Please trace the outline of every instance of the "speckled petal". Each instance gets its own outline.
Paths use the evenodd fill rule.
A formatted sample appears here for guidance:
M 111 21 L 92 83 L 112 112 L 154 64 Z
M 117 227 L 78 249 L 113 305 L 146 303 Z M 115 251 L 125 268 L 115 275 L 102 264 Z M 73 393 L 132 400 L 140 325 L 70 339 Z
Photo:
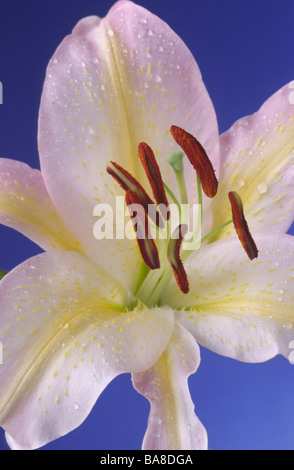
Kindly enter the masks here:
M 198 343 L 222 355 L 248 362 L 261 362 L 280 354 L 288 358 L 291 351 L 290 344 L 294 336 L 294 238 L 289 235 L 260 235 L 255 238 L 260 251 L 257 259 L 250 261 L 240 245 L 239 240 L 231 240 L 219 241 L 201 248 L 195 256 L 187 260 L 185 264 L 190 284 L 190 292 L 186 296 L 175 292 L 174 282 L 168 286 L 162 301 L 169 299 L 169 304 L 176 309 L 185 309 L 177 313 L 176 319 L 194 335 Z
M 137 153 L 137 146 L 142 140 L 150 145 L 158 159 L 166 184 L 175 185 L 175 178 L 171 181 L 172 171 L 165 162 L 166 155 L 178 148 L 169 132 L 170 126 L 175 123 L 196 135 L 214 161 L 214 166 L 218 166 L 218 132 L 214 110 L 204 85 L 197 65 L 188 49 L 168 25 L 143 8 L 129 1 L 121 1 L 116 3 L 103 21 L 93 16 L 81 20 L 56 51 L 48 67 L 41 104 L 39 124 L 39 142 L 41 167 L 49 193 L 72 231 L 97 263 L 101 263 L 101 253 L 108 273 L 116 270 L 119 279 L 134 284 L 139 266 L 136 242 L 125 239 L 116 244 L 111 240 L 101 240 L 98 245 L 93 237 L 93 207 L 101 202 L 115 205 L 115 196 L 123 192 L 106 171 L 106 165 L 110 160 L 118 162 L 150 189 Z M 195 177 L 188 186 L 193 192 Z
M 253 234 L 259 231 L 269 231 L 273 233 L 285 233 L 293 222 L 294 198 L 294 114 L 293 83 L 286 85 L 266 101 L 257 113 L 239 120 L 225 133 L 220 137 L 221 151 L 221 170 L 219 191 L 211 206 L 215 216 L 215 227 L 230 219 L 230 207 L 227 196 L 229 191 L 236 191 L 243 201 L 245 214 Z M 226 230 L 218 234 L 218 238 L 231 234 L 233 230 Z
M 205 428 L 196 416 L 194 410 L 194 405 L 191 399 L 187 381 L 189 376 L 197 370 L 200 362 L 200 353 L 198 345 L 191 334 L 179 325 L 175 325 L 174 332 L 168 347 L 154 366 L 147 371 L 139 374 L 133 374 L 133 382 L 136 389 L 150 401 L 151 407 L 147 430 L 144 438 L 143 445 L 143 450 L 207 450 L 207 436 Z
M 0 223 L 17 230 L 22 233 L 35 242 L 42 248 L 47 251 L 58 249 L 82 251 L 80 244 L 69 231 L 61 217 L 58 213 L 49 196 L 43 181 L 42 176 L 39 170 L 32 169 L 26 164 L 8 159 L 0 159 Z
M 148 310 L 143 307 L 128 311 L 123 308 L 126 294 L 122 288 L 83 256 L 73 252 L 64 252 L 62 256 L 45 253 L 28 260 L 3 278 L 0 284 L 0 334 L 3 362 L 0 366 L 0 424 L 9 436 L 8 441 L 14 449 L 30 449 L 37 448 L 69 432 L 81 424 L 91 410 L 99 395 L 111 380 L 120 373 L 137 372 L 151 367 L 161 354 L 169 341 L 173 326 L 173 311 L 167 308 L 156 308 Z

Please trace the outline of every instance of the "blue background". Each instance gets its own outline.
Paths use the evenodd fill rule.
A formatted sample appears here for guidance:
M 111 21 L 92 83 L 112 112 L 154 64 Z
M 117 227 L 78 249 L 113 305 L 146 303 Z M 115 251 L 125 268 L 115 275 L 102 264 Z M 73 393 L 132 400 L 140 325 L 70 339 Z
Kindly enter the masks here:
M 216 109 L 221 133 L 230 127 L 238 118 L 256 111 L 267 98 L 286 83 L 294 79 L 294 0 L 138 0 L 137 2 L 162 18 L 180 35 L 195 56 Z M 0 23 L 0 80 L 3 85 L 4 102 L 0 107 L 0 156 L 24 161 L 34 167 L 39 167 L 36 138 L 38 109 L 46 66 L 55 49 L 80 18 L 94 14 L 104 17 L 113 2 L 109 0 L 1 0 Z M 245 364 L 221 357 L 202 348 L 202 360 L 198 373 L 189 380 L 197 414 L 207 428 L 210 449 L 294 449 L 294 366 L 281 356 L 263 364 Z M 124 375 L 114 380 L 101 396 L 92 412 L 82 426 L 68 435 L 46 446 L 45 449 L 139 449 L 144 435 L 149 409 L 148 402 L 133 390 L 129 375 Z M 0 227 L 0 268 L 9 270 L 30 256 L 38 253 L 39 249 L 24 237 L 5 227 Z M 0 436 L 0 449 L 8 449 L 1 429 Z

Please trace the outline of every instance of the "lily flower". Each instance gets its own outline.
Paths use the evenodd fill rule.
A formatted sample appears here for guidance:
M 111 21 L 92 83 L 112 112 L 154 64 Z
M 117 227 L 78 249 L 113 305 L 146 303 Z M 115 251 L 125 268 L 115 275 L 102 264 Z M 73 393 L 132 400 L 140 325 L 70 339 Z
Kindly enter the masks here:
M 247 362 L 265 361 L 280 353 L 288 358 L 290 342 L 293 338 L 293 281 L 294 239 L 286 233 L 293 220 L 294 107 L 288 84 L 270 98 L 255 114 L 240 120 L 228 131 L 219 137 L 216 115 L 195 60 L 180 38 L 161 20 L 145 9 L 127 0 L 119 0 L 103 20 L 93 16 L 81 20 L 59 46 L 48 66 L 40 107 L 38 139 L 41 171 L 32 169 L 25 164 L 6 159 L 0 159 L 0 222 L 19 231 L 39 245 L 45 252 L 26 261 L 4 276 L 0 284 L 0 334 L 3 362 L 0 366 L 0 424 L 5 430 L 11 449 L 35 449 L 71 431 L 84 421 L 101 393 L 114 377 L 125 372 L 131 373 L 135 389 L 149 400 L 152 405 L 142 449 L 207 449 L 207 431 L 197 417 L 188 386 L 188 378 L 200 366 L 200 344 L 224 356 Z M 140 203 L 144 209 L 145 196 L 153 200 L 165 229 L 171 221 L 160 212 L 161 201 L 200 204 L 202 219 L 202 244 L 183 250 L 185 223 L 177 227 L 175 238 L 158 239 L 106 238 L 98 240 L 93 236 L 94 208 L 100 202 L 115 209 L 117 195 L 126 197 L 127 204 Z M 155 225 L 144 210 L 139 218 L 130 212 L 131 221 L 146 234 L 146 225 Z M 159 222 L 156 233 L 164 230 Z

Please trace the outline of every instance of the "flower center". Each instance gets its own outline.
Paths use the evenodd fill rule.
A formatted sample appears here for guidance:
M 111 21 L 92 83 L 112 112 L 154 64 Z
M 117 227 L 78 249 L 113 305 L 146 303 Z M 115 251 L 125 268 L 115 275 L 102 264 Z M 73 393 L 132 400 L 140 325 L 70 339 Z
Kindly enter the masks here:
M 170 130 L 172 136 L 182 150 L 172 154 L 166 158 L 167 163 L 171 165 L 175 174 L 181 199 L 180 203 L 170 188 L 164 183 L 159 167 L 152 149 L 145 142 L 141 142 L 138 147 L 138 155 L 150 184 L 154 200 L 150 197 L 145 189 L 128 171 L 115 162 L 110 162 L 107 167 L 107 171 L 120 185 L 124 189 L 126 202 L 134 228 L 139 249 L 143 260 L 139 272 L 137 285 L 134 292 L 134 296 L 130 302 L 131 306 L 139 300 L 149 307 L 160 304 L 161 294 L 168 282 L 174 277 L 180 290 L 186 295 L 189 291 L 189 285 L 188 276 L 184 267 L 184 261 L 206 240 L 227 225 L 233 222 L 238 236 L 250 259 L 256 258 L 258 252 L 244 216 L 242 202 L 239 195 L 233 191 L 228 194 L 231 205 L 233 218 L 200 238 L 202 216 L 203 218 L 202 190 L 208 198 L 213 198 L 217 194 L 218 184 L 212 164 L 203 147 L 196 138 L 181 128 L 173 125 Z M 193 211 L 194 219 L 197 212 L 196 223 L 193 219 L 193 230 L 188 241 L 184 239 L 188 231 L 190 208 L 185 180 L 183 162 L 184 152 L 196 172 L 198 200 L 197 211 Z M 171 229 L 174 222 L 171 210 L 172 206 L 176 209 L 177 228 Z M 159 235 L 159 240 L 155 244 L 154 233 Z M 174 204 L 169 204 L 168 195 Z M 185 242 L 185 249 L 183 252 L 183 242 Z

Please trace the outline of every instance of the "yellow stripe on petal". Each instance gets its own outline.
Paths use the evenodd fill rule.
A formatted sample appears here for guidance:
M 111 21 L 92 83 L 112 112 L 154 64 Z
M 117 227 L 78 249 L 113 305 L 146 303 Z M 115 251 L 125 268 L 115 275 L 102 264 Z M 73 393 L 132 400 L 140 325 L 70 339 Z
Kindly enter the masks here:
M 39 245 L 44 249 L 49 251 L 53 249 L 72 250 L 83 253 L 83 248 L 79 242 L 70 232 L 51 201 L 44 184 L 39 170 L 34 170 L 22 162 L 18 162 L 6 159 L 2 159 L 0 163 L 0 223 L 4 224 L 21 232 Z
M 15 441 L 14 448 L 36 448 L 74 429 L 86 418 L 99 395 L 113 378 L 121 373 L 146 371 L 160 357 L 167 345 L 173 330 L 173 311 L 166 307 L 148 309 L 141 304 L 129 311 L 125 306 L 127 295 L 120 285 L 83 256 L 73 252 L 56 252 L 55 255 L 44 253 L 27 261 L 15 269 L 2 280 L 0 302 L 1 313 L 0 326 L 0 340 L 3 346 L 5 356 L 0 369 L 1 392 L 0 397 L 0 424 Z
M 171 307 L 179 310 L 177 320 L 191 332 L 200 344 L 222 355 L 249 362 L 259 362 L 267 360 L 279 353 L 287 357 L 289 353 L 289 343 L 293 336 L 294 330 L 293 312 L 294 304 L 294 278 L 293 274 L 294 256 L 294 238 L 289 235 L 270 235 L 258 234 L 255 240 L 260 249 L 257 260 L 249 260 L 240 245 L 239 240 L 221 240 L 202 247 L 193 257 L 187 259 L 185 264 L 191 287 L 189 294 L 183 295 L 176 291 L 174 283 L 170 283 L 163 295 L 162 302 L 169 300 Z

